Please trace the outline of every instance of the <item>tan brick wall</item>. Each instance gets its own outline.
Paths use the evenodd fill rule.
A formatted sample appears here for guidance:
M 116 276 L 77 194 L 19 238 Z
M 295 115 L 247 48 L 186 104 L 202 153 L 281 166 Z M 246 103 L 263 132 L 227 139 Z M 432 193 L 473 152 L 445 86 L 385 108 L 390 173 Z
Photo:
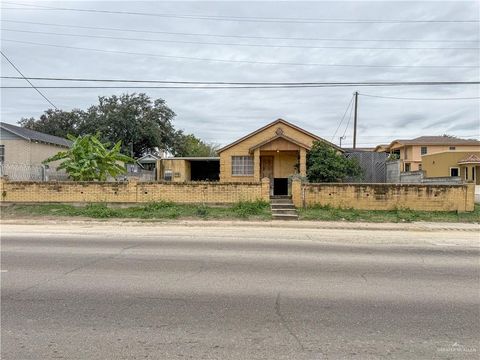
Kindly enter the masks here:
M 463 185 L 385 184 L 303 184 L 300 192 L 298 183 L 294 181 L 292 191 L 293 202 L 297 206 L 329 205 L 333 207 L 372 210 L 390 210 L 398 208 L 427 211 L 457 211 L 462 212 L 474 210 L 474 184 Z
M 164 201 L 170 201 L 178 203 L 233 203 L 241 201 L 269 200 L 269 184 L 268 179 L 255 183 L 225 183 L 203 182 L 182 183 L 166 182 L 131 182 L 127 183 L 95 182 L 8 182 L 2 179 L 0 182 L 1 202 L 36 202 L 40 203 L 45 202 L 103 202 L 120 203 Z

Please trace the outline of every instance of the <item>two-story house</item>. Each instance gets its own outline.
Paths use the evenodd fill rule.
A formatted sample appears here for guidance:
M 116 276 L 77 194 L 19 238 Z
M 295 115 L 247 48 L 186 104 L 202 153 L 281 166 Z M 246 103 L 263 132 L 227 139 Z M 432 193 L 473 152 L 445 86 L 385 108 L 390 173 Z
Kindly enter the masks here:
M 400 160 L 400 171 L 405 172 L 422 170 L 422 156 L 424 155 L 448 151 L 471 151 L 480 150 L 480 141 L 471 139 L 463 139 L 445 135 L 443 136 L 423 136 L 407 140 L 394 140 L 388 145 L 380 145 L 375 148 L 375 151 L 380 152 L 388 152 Z

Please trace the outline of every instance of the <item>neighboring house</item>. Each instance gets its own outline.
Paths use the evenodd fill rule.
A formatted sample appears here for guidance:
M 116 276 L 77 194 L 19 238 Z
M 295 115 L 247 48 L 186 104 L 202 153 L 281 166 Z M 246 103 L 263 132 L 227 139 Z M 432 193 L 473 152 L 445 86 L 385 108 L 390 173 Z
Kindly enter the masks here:
M 143 169 L 148 170 L 155 170 L 156 168 L 157 161 L 161 159 L 161 157 L 153 154 L 147 154 L 137 159 L 136 161 Z
M 425 155 L 448 151 L 471 151 L 480 150 L 480 141 L 469 139 L 464 139 L 448 136 L 424 136 L 413 139 L 407 140 L 393 140 L 388 146 L 380 145 L 375 148 L 375 152 L 387 152 L 399 158 L 400 164 L 400 171 L 405 172 L 422 170 L 422 156 Z
M 475 151 L 445 151 L 432 154 L 427 154 L 422 157 L 422 168 L 425 178 L 436 178 L 459 177 L 463 180 L 469 182 L 473 182 L 477 185 L 480 185 L 480 147 Z
M 265 177 L 270 179 L 273 194 L 278 195 L 288 194 L 288 178 L 293 175 L 298 174 L 306 177 L 306 154 L 314 141 L 323 141 L 339 152 L 344 152 L 341 148 L 301 128 L 282 119 L 279 119 L 257 130 L 218 150 L 219 157 L 203 158 L 169 158 L 161 160 L 158 165 L 159 179 L 175 181 L 206 180 L 218 180 L 222 182 L 258 182 Z
M 42 161 L 56 154 L 69 148 L 71 144 L 69 140 L 59 137 L 46 134 L 6 123 L 0 122 L 0 162 L 12 164 L 31 165 L 41 165 Z

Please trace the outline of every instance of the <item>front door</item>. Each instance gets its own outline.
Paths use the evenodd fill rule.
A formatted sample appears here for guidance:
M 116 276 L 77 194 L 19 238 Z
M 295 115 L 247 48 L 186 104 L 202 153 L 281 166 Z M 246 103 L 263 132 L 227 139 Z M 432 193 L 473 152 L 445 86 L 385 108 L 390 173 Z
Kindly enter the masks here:
M 266 177 L 270 179 L 270 193 L 272 196 L 273 192 L 273 165 L 274 157 L 272 156 L 261 156 L 260 159 L 261 170 L 260 174 L 262 179 Z

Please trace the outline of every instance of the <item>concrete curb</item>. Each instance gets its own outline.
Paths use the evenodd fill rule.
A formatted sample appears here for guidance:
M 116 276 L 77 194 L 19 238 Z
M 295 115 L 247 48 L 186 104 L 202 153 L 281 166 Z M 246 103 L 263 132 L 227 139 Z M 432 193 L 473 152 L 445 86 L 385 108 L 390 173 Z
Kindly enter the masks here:
M 156 225 L 160 227 L 163 225 L 178 225 L 188 227 L 262 227 L 300 229 L 327 229 L 350 230 L 411 231 L 457 231 L 480 232 L 480 224 L 476 223 L 443 223 L 423 222 L 401 223 L 378 223 L 356 222 L 339 221 L 335 222 L 321 221 L 288 221 L 276 220 L 264 221 L 220 220 L 179 220 L 125 219 L 107 219 L 103 220 L 93 219 L 77 219 L 73 220 L 70 218 L 49 219 L 37 218 L 16 218 L 14 219 L 4 219 L 0 220 L 0 224 L 25 225 L 52 225 L 59 224 L 63 225 L 67 224 L 78 225 L 103 225 L 136 226 L 149 226 Z

